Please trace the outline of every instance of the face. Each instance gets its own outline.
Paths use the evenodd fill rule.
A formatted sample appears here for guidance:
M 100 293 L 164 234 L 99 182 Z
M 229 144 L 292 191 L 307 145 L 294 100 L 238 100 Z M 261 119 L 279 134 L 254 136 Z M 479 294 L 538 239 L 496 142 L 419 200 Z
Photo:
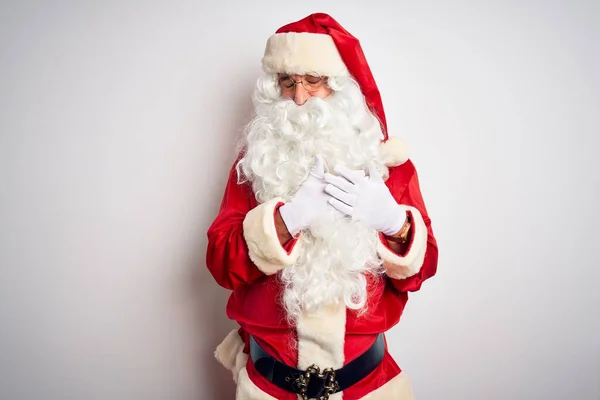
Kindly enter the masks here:
M 293 99 L 297 105 L 302 105 L 311 97 L 325 98 L 333 91 L 327 84 L 327 77 L 321 77 L 317 75 L 309 74 L 305 75 L 291 74 L 278 74 L 278 80 L 281 96 L 287 99 Z

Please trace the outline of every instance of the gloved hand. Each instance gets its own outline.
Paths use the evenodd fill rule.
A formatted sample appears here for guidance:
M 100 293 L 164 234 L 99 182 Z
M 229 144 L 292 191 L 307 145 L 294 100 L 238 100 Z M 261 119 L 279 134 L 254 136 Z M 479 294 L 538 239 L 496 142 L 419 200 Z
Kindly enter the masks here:
M 333 169 L 342 176 L 336 176 L 328 173 L 323 177 L 328 184 L 324 190 L 331 196 L 329 202 L 334 208 L 371 228 L 390 236 L 396 234 L 402 227 L 406 220 L 406 213 L 395 200 L 379 174 L 373 162 L 369 166 L 369 176 L 365 176 L 364 172 L 359 170 L 351 170 L 342 166 L 337 166 Z
M 307 227 L 316 219 L 326 214 L 331 207 L 328 202 L 330 196 L 324 191 L 327 184 L 324 180 L 324 160 L 322 155 L 317 155 L 313 166 L 308 177 L 302 184 L 291 201 L 283 205 L 279 209 L 282 219 L 291 235 L 294 236 L 303 229 Z

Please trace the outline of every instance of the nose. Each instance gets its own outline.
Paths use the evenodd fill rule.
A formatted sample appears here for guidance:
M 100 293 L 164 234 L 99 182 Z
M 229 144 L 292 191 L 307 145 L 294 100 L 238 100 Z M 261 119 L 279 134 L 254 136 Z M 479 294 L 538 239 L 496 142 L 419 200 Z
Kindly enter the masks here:
M 294 98 L 294 102 L 298 105 L 302 105 L 309 99 L 310 95 L 307 90 L 306 90 L 302 84 L 297 84 L 295 88 Z

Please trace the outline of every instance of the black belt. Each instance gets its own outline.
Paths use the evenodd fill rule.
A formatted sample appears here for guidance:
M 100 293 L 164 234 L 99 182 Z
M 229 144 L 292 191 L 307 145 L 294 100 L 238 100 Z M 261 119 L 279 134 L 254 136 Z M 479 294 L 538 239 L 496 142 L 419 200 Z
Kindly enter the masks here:
M 304 400 L 316 398 L 322 400 L 327 400 L 330 395 L 344 390 L 366 377 L 380 364 L 384 356 L 385 347 L 383 334 L 379 334 L 373 345 L 366 351 L 340 369 L 334 370 L 330 368 L 320 371 L 319 367 L 313 364 L 305 370 L 300 370 L 289 366 L 275 359 L 259 346 L 251 334 L 250 337 L 250 356 L 257 371 L 268 380 L 277 386 L 287 391 L 301 395 Z

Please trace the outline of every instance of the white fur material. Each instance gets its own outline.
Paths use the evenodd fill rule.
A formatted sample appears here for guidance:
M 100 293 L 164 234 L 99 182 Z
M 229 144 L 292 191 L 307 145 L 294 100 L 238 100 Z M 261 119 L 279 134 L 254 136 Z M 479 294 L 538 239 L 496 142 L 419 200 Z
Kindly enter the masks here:
M 264 71 L 268 73 L 291 73 L 303 75 L 309 73 L 316 73 L 322 76 L 348 76 L 348 70 L 331 36 L 324 34 L 290 32 L 274 34 L 268 39 L 262 63 Z
M 342 367 L 344 362 L 344 341 L 346 318 L 346 307 L 342 304 L 325 306 L 317 313 L 309 314 L 303 311 L 300 315 L 297 322 L 298 346 L 298 368 L 303 370 L 314 363 L 321 367 L 322 369 L 332 367 L 335 369 Z
M 409 152 L 408 145 L 402 139 L 395 137 L 389 137 L 387 141 L 383 142 L 380 146 L 381 156 L 384 164 L 388 167 L 392 167 L 401 165 L 406 162 L 409 158 Z
M 233 329 L 226 337 L 216 349 L 214 354 L 216 359 L 227 369 L 231 371 L 234 382 L 237 382 L 239 371 L 245 367 L 248 358 L 247 354 L 243 352 L 244 344 L 236 329 Z
M 298 368 L 304 370 L 314 363 L 322 370 L 330 367 L 336 369 L 341 368 L 344 364 L 344 344 L 346 317 L 346 307 L 342 304 L 323 307 L 319 312 L 310 315 L 305 312 L 301 313 L 297 321 L 298 349 Z M 332 400 L 337 400 L 341 399 L 341 393 L 329 397 Z
M 240 370 L 238 377 L 238 380 L 236 393 L 235 400 L 278 400 L 257 387 L 250 379 L 246 368 L 245 367 Z
M 231 330 L 225 338 L 217 347 L 214 354 L 216 359 L 227 369 L 230 370 L 235 366 L 236 357 L 239 351 L 243 348 L 244 344 L 239 335 L 237 329 Z
M 412 386 L 409 378 L 403 373 L 401 373 L 393 378 L 382 386 L 372 392 L 361 398 L 358 400 L 414 400 L 415 398 L 412 390 Z
M 383 261 L 388 276 L 394 279 L 405 279 L 418 273 L 423 264 L 426 252 L 428 232 L 421 214 L 415 207 L 404 205 L 400 205 L 402 208 L 411 213 L 411 217 L 412 224 L 411 228 L 412 232 L 412 239 L 407 253 L 403 256 L 396 254 L 388 248 L 383 242 L 384 238 L 381 238 L 377 245 L 378 252 Z
M 280 198 L 274 198 L 256 207 L 248 212 L 243 222 L 244 237 L 249 249 L 249 256 L 259 270 L 268 275 L 274 274 L 286 266 L 293 264 L 299 253 L 300 249 L 300 243 L 297 243 L 290 254 L 284 249 L 279 240 L 275 226 L 274 217 L 275 208 L 279 202 L 284 201 Z

